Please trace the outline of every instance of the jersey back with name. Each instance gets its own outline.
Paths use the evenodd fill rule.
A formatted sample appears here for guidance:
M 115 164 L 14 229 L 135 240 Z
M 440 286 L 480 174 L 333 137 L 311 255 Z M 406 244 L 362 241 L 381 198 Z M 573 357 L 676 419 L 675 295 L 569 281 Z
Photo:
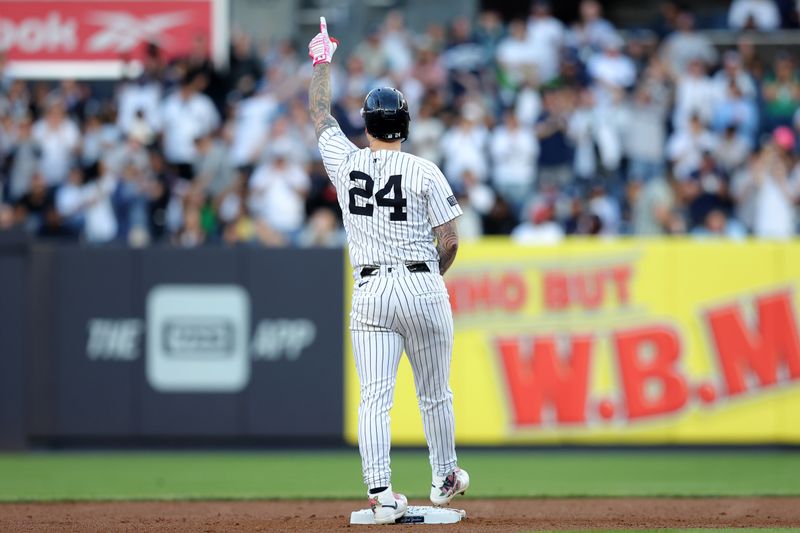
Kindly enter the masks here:
M 359 149 L 349 141 L 339 127 L 330 127 L 323 131 L 319 140 L 319 147 L 326 170 L 336 189 L 339 203 L 342 210 L 352 266 L 357 268 L 369 265 L 394 265 L 412 262 L 429 262 L 439 260 L 434 242 L 433 228 L 448 222 L 461 214 L 461 210 L 446 179 L 435 164 L 411 154 L 389 150 L 372 151 L 368 148 Z

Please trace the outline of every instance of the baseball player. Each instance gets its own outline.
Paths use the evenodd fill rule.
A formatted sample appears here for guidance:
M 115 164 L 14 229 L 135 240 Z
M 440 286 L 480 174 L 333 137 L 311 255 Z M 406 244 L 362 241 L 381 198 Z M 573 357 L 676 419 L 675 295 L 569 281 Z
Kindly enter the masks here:
M 309 104 L 325 169 L 336 188 L 343 215 L 355 280 L 350 326 L 361 395 L 358 424 L 363 475 L 376 523 L 393 523 L 407 511 L 406 496 L 392 492 L 390 461 L 390 416 L 398 366 L 404 348 L 411 364 L 432 468 L 431 502 L 444 506 L 470 486 L 467 472 L 458 468 L 455 447 L 453 403 L 449 380 L 453 335 L 452 311 L 442 276 L 453 263 L 459 242 L 453 222 L 462 212 L 444 176 L 434 163 L 401 151 L 401 142 L 407 139 L 410 120 L 407 103 L 400 92 L 392 88 L 373 89 L 366 97 L 362 111 L 370 147 L 360 150 L 347 139 L 331 114 L 330 63 L 339 42 L 329 37 L 324 17 L 320 18 L 320 31 L 308 45 L 314 68 L 309 90 Z

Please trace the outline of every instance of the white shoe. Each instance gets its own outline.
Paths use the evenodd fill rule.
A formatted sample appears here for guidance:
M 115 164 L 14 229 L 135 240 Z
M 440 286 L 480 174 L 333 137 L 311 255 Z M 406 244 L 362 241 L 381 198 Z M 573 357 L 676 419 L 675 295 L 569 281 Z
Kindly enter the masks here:
M 434 477 L 430 494 L 430 499 L 433 504 L 437 506 L 443 506 L 449 504 L 454 497 L 459 494 L 464 494 L 469 486 L 470 480 L 469 475 L 466 471 L 456 467 L 456 469 L 447 476 L 442 478 Z
M 406 514 L 407 506 L 407 500 L 406 496 L 393 492 L 391 485 L 386 490 L 376 494 L 368 494 L 369 502 L 374 515 L 375 524 L 391 524 Z

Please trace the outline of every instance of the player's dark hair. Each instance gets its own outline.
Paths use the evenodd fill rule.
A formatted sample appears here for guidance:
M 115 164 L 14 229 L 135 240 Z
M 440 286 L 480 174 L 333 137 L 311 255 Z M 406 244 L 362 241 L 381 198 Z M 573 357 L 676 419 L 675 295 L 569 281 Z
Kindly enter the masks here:
M 373 89 L 366 97 L 361 112 L 364 119 L 367 131 L 371 136 L 381 140 L 392 142 L 398 140 L 405 141 L 408 136 L 410 117 L 407 102 L 402 93 L 396 89 L 387 87 Z

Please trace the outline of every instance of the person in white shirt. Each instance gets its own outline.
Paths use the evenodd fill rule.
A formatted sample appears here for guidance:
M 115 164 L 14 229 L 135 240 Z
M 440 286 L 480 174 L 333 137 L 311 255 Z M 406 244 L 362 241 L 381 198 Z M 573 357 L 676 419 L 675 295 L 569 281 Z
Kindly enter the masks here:
M 305 221 L 305 198 L 310 186 L 310 179 L 302 167 L 292 162 L 288 153 L 280 152 L 274 154 L 274 160 L 270 163 L 262 164 L 255 169 L 249 183 L 250 193 L 249 205 L 251 210 L 256 217 L 272 229 L 282 234 L 286 242 L 293 242 L 297 239 Z
M 233 122 L 230 134 L 232 138 L 230 149 L 230 157 L 232 165 L 236 167 L 241 167 L 255 164 L 260 155 L 259 149 L 263 140 L 267 136 L 270 126 L 278 111 L 278 102 L 272 93 L 263 92 L 241 101 L 235 107 Z
M 517 92 L 514 105 L 516 117 L 522 125 L 529 127 L 535 127 L 537 121 L 542 111 L 543 104 L 535 74 L 529 72 L 526 76 L 522 85 Z
M 711 120 L 713 111 L 721 96 L 717 91 L 713 82 L 707 75 L 705 64 L 699 59 L 691 62 L 686 73 L 678 78 L 676 85 L 673 118 L 673 126 L 676 130 L 685 128 L 692 116 L 698 114 L 706 124 Z
M 753 230 L 756 237 L 770 239 L 790 239 L 794 234 L 796 221 L 795 204 L 800 197 L 800 172 L 796 170 L 791 173 L 785 152 L 773 143 L 768 143 L 751 164 L 747 181 L 742 195 L 753 195 Z
M 145 125 L 151 131 L 159 131 L 161 127 L 160 106 L 162 95 L 161 85 L 156 80 L 142 77 L 136 80 L 127 82 L 122 85 L 117 95 L 117 104 L 118 108 L 117 119 L 117 124 L 124 134 L 129 134 L 133 128 L 142 129 Z
M 587 66 L 588 73 L 596 85 L 595 90 L 599 105 L 606 105 L 612 100 L 616 91 L 620 89 L 626 89 L 632 86 L 636 80 L 636 69 L 633 61 L 621 52 L 625 42 L 620 36 L 613 34 L 607 38 L 603 45 L 603 51 L 595 54 L 589 59 Z
M 751 75 L 743 69 L 740 53 L 730 49 L 723 54 L 723 66 L 712 78 L 718 100 L 722 100 L 727 96 L 731 82 L 735 82 L 744 97 L 754 100 L 757 96 L 757 90 L 756 85 Z
M 569 119 L 567 133 L 568 137 L 573 141 L 575 148 L 573 168 L 576 176 L 585 180 L 590 180 L 601 174 L 605 175 L 616 172 L 619 168 L 623 153 L 622 137 L 616 121 L 624 114 L 615 107 L 597 105 L 593 91 L 584 88 L 579 95 L 579 106 L 572 114 Z
M 728 13 L 728 24 L 730 28 L 738 30 L 747 29 L 753 29 L 763 31 L 775 30 L 780 27 L 781 19 L 777 4 L 774 0 L 733 0 Z
M 413 58 L 411 38 L 406 28 L 402 11 L 398 10 L 394 10 L 387 15 L 380 33 L 381 37 L 381 46 L 387 59 L 389 70 L 396 73 L 405 73 L 409 71 L 413 64 Z
M 531 12 L 527 25 L 527 34 L 529 46 L 529 52 L 533 57 L 541 83 L 547 83 L 556 77 L 558 73 L 561 50 L 564 43 L 565 31 L 564 25 L 556 18 L 552 16 L 550 3 L 545 0 L 537 0 L 532 5 Z
M 76 158 L 76 153 L 80 146 L 81 136 L 76 123 L 66 116 L 64 104 L 62 100 L 55 98 L 48 101 L 46 115 L 34 124 L 31 136 L 41 149 L 40 170 L 48 186 L 55 186 L 61 184 L 66 178 Z
M 698 169 L 704 152 L 713 152 L 717 146 L 718 140 L 716 136 L 706 129 L 705 125 L 699 116 L 695 115 L 690 119 L 689 127 L 677 130 L 668 138 L 666 149 L 668 159 L 673 165 L 673 172 L 678 179 L 687 179 L 691 173 Z
M 495 189 L 518 213 L 525 204 L 533 189 L 536 170 L 535 164 L 539 153 L 539 143 L 531 127 L 521 127 L 513 111 L 507 111 L 504 115 L 503 125 L 495 128 L 491 135 L 490 142 L 490 152 L 492 160 L 492 181 Z
M 538 59 L 531 49 L 526 31 L 526 24 L 523 20 L 515 19 L 510 22 L 508 27 L 509 33 L 498 45 L 496 53 L 496 59 L 508 81 L 514 86 L 518 86 L 523 80 L 526 70 L 537 66 Z
M 104 171 L 98 179 L 84 185 L 83 190 L 85 206 L 85 216 L 84 237 L 87 242 L 94 243 L 110 242 L 117 237 L 118 225 L 110 198 L 117 186 L 118 180 L 111 174 Z
M 441 140 L 441 147 L 444 160 L 444 173 L 457 195 L 464 190 L 464 181 L 463 174 L 467 171 L 471 171 L 479 181 L 485 181 L 488 173 L 488 163 L 486 155 L 486 147 L 488 139 L 488 131 L 485 126 L 478 121 L 478 117 L 474 111 L 465 110 L 459 122 L 448 130 Z
M 204 94 L 200 93 L 197 88 L 197 76 L 187 74 L 181 83 L 180 89 L 167 97 L 162 107 L 163 148 L 166 159 L 170 164 L 179 165 L 179 171 L 184 179 L 191 179 L 191 166 L 196 156 L 195 139 L 215 130 L 220 125 L 220 118 L 210 98 Z

